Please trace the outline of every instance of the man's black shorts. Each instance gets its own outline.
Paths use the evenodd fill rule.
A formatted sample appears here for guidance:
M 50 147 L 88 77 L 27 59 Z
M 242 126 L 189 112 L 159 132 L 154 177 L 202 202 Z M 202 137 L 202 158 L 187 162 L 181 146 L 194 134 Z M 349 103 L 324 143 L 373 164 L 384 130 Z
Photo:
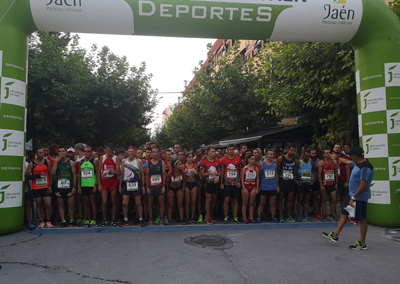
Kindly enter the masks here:
M 55 195 L 57 198 L 68 199 L 74 196 L 72 193 L 72 189 L 61 189 L 57 188 L 55 191 Z
M 329 194 L 334 192 L 335 190 L 336 192 L 335 185 L 325 185 L 324 188 L 325 186 L 325 190 L 326 194 Z
M 312 190 L 313 192 L 317 192 L 320 191 L 320 184 L 317 179 L 312 186 Z
M 51 197 L 51 194 L 48 193 L 48 188 L 44 188 L 40 189 L 37 189 L 33 190 L 32 188 L 32 193 L 35 199 L 36 198 L 47 197 Z
M 123 180 L 122 187 L 122 194 L 125 195 L 134 196 L 138 196 L 142 195 L 142 183 L 140 182 L 138 182 L 138 190 L 132 191 L 128 191 L 127 188 L 127 183 L 124 181 Z
M 346 193 L 347 189 L 344 186 L 346 182 L 345 180 L 339 180 L 338 183 L 338 190 L 339 194 L 341 197 L 345 197 L 347 195 Z
M 284 180 L 283 178 L 279 178 L 279 182 L 280 192 L 287 193 L 294 192 L 295 190 L 295 184 L 294 180 Z
M 220 185 L 219 183 L 215 184 L 216 183 L 205 183 L 205 192 L 209 194 L 217 194 L 221 191 L 219 191 Z
M 94 191 L 94 187 L 81 187 L 82 195 L 85 196 L 91 196 L 89 195 L 94 194 L 93 189 Z
M 357 221 L 361 221 L 367 218 L 367 202 L 363 201 L 355 201 L 356 206 L 355 207 L 355 216 L 353 219 Z M 346 207 L 348 206 L 351 199 L 350 195 L 349 194 L 344 202 L 344 207 Z M 341 212 L 341 214 L 348 216 L 349 215 L 348 211 L 343 208 Z
M 261 190 L 260 193 L 261 195 L 269 197 L 272 197 L 277 195 L 277 190 Z
M 223 194 L 224 197 L 237 198 L 240 196 L 240 188 L 237 188 L 236 185 L 224 185 Z
M 299 193 L 302 194 L 311 194 L 312 192 L 312 185 L 309 183 L 302 183 L 299 188 Z

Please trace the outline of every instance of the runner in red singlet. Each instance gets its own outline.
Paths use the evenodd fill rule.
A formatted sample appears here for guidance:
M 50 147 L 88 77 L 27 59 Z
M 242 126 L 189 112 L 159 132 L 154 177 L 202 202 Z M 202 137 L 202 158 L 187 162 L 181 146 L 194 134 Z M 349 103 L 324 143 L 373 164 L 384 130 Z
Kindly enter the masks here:
M 336 161 L 331 159 L 331 153 L 330 149 L 324 149 L 324 160 L 319 161 L 318 170 L 318 177 L 320 184 L 321 193 L 322 199 L 322 206 L 323 216 L 321 221 L 325 221 L 329 220 L 334 221 L 336 220 L 336 214 L 337 192 L 338 185 L 337 183 L 338 179 L 337 174 L 337 165 Z M 327 193 L 330 197 L 330 211 L 331 215 L 327 218 L 327 205 L 326 207 Z

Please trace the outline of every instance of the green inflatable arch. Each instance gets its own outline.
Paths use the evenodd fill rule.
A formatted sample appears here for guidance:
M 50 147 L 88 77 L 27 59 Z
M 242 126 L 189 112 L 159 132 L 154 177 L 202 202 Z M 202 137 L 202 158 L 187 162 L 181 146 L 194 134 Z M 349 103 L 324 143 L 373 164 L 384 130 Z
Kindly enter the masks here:
M 400 185 L 400 21 L 382 0 L 0 0 L 0 80 L 1 88 L 0 121 L 0 235 L 18 231 L 23 225 L 23 174 L 26 128 L 27 72 L 28 37 L 34 30 L 112 34 L 253 39 L 266 39 L 284 41 L 332 42 L 349 42 L 355 51 L 360 143 L 366 151 L 366 156 L 375 167 L 375 177 L 368 209 L 368 222 L 380 226 L 400 226 L 399 197 L 395 192 Z

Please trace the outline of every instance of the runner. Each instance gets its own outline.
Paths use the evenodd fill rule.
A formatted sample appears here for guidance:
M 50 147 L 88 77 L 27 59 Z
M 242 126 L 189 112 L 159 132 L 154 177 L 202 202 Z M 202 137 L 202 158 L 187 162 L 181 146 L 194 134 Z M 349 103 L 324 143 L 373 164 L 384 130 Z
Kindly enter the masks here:
M 145 192 L 146 188 L 143 182 L 144 173 L 142 160 L 137 158 L 137 155 L 135 147 L 131 146 L 128 149 L 128 158 L 123 160 L 121 166 L 121 171 L 119 185 L 119 190 L 122 195 L 123 193 L 123 208 L 124 220 L 122 227 L 129 226 L 128 213 L 130 197 L 133 196 L 135 200 L 135 204 L 137 207 L 137 212 L 139 216 L 139 226 L 144 228 L 145 224 L 143 218 L 143 210 L 141 201 L 141 197 Z
M 47 143 L 43 143 L 42 146 L 44 154 L 44 157 L 47 157 L 50 153 L 50 149 L 48 144 Z
M 180 161 L 183 167 L 183 165 L 184 165 L 186 161 L 185 160 L 185 154 L 184 150 L 179 150 L 177 154 L 178 154 L 178 158 Z
M 350 160 L 349 159 L 349 158 L 346 154 L 342 153 L 340 144 L 335 144 L 333 150 L 333 151 L 336 155 L 336 161 L 338 164 L 338 169 L 337 173 L 338 177 L 338 190 L 340 201 L 340 205 L 342 210 L 344 207 L 344 201 L 347 195 L 348 185 L 351 170 L 350 165 L 346 165 L 346 164 L 341 162 L 339 158 L 346 159 Z
M 171 168 L 172 152 L 171 150 L 167 150 L 165 151 L 166 155 L 165 165 L 167 172 L 168 170 L 168 173 Z
M 350 206 L 354 209 L 342 209 L 342 214 L 335 232 L 328 233 L 323 233 L 324 236 L 334 242 L 338 241 L 341 231 L 345 225 L 350 214 L 348 210 L 353 211 L 355 215 L 354 219 L 360 222 L 360 238 L 354 245 L 350 245 L 349 248 L 353 250 L 367 250 L 367 246 L 365 241 L 368 227 L 367 219 L 367 205 L 370 195 L 370 188 L 374 175 L 374 168 L 368 160 L 364 158 L 364 152 L 362 148 L 356 146 L 351 149 L 349 154 L 352 161 L 343 158 L 339 158 L 341 162 L 353 167 L 350 178 L 349 194 L 346 199 L 345 204 L 345 208 Z
M 169 205 L 168 210 L 168 214 L 169 220 L 172 220 L 172 214 L 174 202 L 174 198 L 176 195 L 180 219 L 179 222 L 182 225 L 184 216 L 183 218 L 184 213 L 183 204 L 184 193 L 186 181 L 186 177 L 183 173 L 184 166 L 180 160 L 176 159 L 172 159 L 171 164 L 171 171 L 167 174 L 166 183 L 167 192 Z M 183 152 L 182 150 L 178 153 Z
M 202 214 L 203 210 L 202 206 L 204 203 L 202 202 L 204 194 L 204 188 L 205 180 L 201 175 L 200 170 L 200 166 L 201 164 L 206 158 L 203 153 L 203 148 L 198 146 L 195 150 L 195 156 L 194 163 L 195 163 L 198 170 L 199 170 L 199 174 L 196 179 L 198 191 L 197 189 L 197 207 L 199 216 L 198 220 L 198 224 L 203 222 L 203 216 Z
M 77 175 L 78 181 L 78 191 L 83 197 L 85 209 L 86 217 L 88 219 L 83 222 L 83 225 L 90 226 L 97 226 L 97 206 L 95 198 L 95 194 L 97 191 L 97 178 L 96 174 L 98 171 L 97 167 L 97 163 L 92 156 L 92 149 L 90 146 L 86 146 L 84 149 L 85 157 L 79 161 L 79 170 Z
M 245 158 L 247 158 L 247 165 L 241 170 L 241 174 L 242 194 L 243 202 L 242 209 L 243 219 L 243 223 L 248 223 L 247 217 L 247 208 L 249 204 L 249 214 L 251 223 L 255 223 L 254 216 L 254 205 L 256 196 L 259 191 L 259 168 L 255 164 L 255 155 L 250 155 Z
M 179 144 L 175 144 L 173 148 L 173 152 L 174 152 L 172 156 L 172 159 L 178 159 L 178 151 L 182 150 L 181 149 L 181 145 Z
M 152 214 L 153 210 L 154 197 L 157 197 L 158 199 L 160 211 L 159 215 L 154 223 L 154 224 L 159 225 L 162 221 L 162 217 L 165 211 L 164 205 L 165 181 L 166 176 L 165 171 L 165 165 L 163 161 L 159 159 L 159 152 L 158 148 L 152 148 L 152 159 L 147 162 L 146 169 L 146 175 L 148 179 L 147 185 L 148 201 L 148 208 L 149 224 L 153 224 Z M 165 216 L 163 221 L 166 226 L 169 222 L 167 216 Z
M 302 220 L 306 222 L 312 222 L 308 215 L 309 210 L 310 198 L 312 191 L 312 187 L 316 180 L 317 176 L 312 174 L 313 170 L 315 173 L 317 170 L 314 163 L 310 159 L 311 155 L 311 151 L 307 149 L 304 152 L 302 161 L 300 159 L 300 166 L 298 170 L 299 181 L 301 182 L 299 189 L 297 204 L 297 222 L 301 222 Z M 304 197 L 305 197 L 304 204 L 304 218 L 302 218 L 301 211 L 302 206 Z
M 244 143 L 240 145 L 240 149 L 239 156 L 243 159 L 246 157 L 245 152 L 246 152 L 248 148 L 247 144 Z
M 240 195 L 241 182 L 239 178 L 240 174 L 242 160 L 239 156 L 234 154 L 234 149 L 235 147 L 232 143 L 227 146 L 226 156 L 220 160 L 221 168 L 220 175 L 224 177 L 223 182 L 221 184 L 221 188 L 223 191 L 224 201 L 223 208 L 224 214 L 224 218 L 223 223 L 227 224 L 228 220 L 229 210 L 229 202 L 232 197 L 232 206 L 233 222 L 238 224 L 239 222 L 237 215 L 238 211 L 238 199 Z
M 285 155 L 279 157 L 276 164 L 279 176 L 279 186 L 280 190 L 279 197 L 279 212 L 280 216 L 279 223 L 288 222 L 296 222 L 291 216 L 293 208 L 293 203 L 295 187 L 295 182 L 299 183 L 295 175 L 295 167 L 299 168 L 300 164 L 298 160 L 294 158 L 296 147 L 294 146 L 289 146 Z M 283 206 L 285 197 L 287 200 L 287 204 L 286 213 L 287 217 L 285 221 L 283 215 Z
M 148 199 L 147 190 L 146 188 L 142 194 L 142 198 L 141 203 L 142 203 L 144 220 L 145 225 L 146 225 L 148 217 Z M 145 185 L 145 181 L 147 181 L 146 172 L 145 168 L 146 170 L 147 161 L 144 157 L 143 159 L 143 149 L 140 147 L 139 147 L 136 152 L 137 153 L 136 158 L 138 159 L 142 159 L 143 174 L 142 179 L 143 184 Z
M 84 144 L 80 143 L 75 144 L 75 148 L 71 148 L 66 151 L 68 152 L 74 150 L 72 155 L 74 159 L 70 159 L 74 161 L 75 161 L 76 170 L 77 172 L 77 176 L 80 172 L 80 166 L 81 162 L 85 157 L 85 151 L 84 153 L 85 148 Z M 89 221 L 88 219 L 84 219 L 84 213 L 83 209 L 85 205 L 85 203 L 82 197 L 82 195 L 78 190 L 75 195 L 75 199 L 78 211 L 79 217 L 77 221 L 76 220 L 77 224 L 81 224 L 86 223 L 86 225 Z M 88 214 L 86 212 L 86 218 L 88 218 Z
M 220 161 L 215 158 L 216 152 L 216 148 L 213 146 L 209 146 L 207 149 L 207 158 L 201 163 L 200 168 L 201 176 L 206 179 L 205 184 L 206 200 L 205 207 L 208 219 L 206 224 L 213 225 L 212 215 L 214 211 L 217 199 L 218 189 L 220 180 L 219 171 L 220 165 Z
M 69 147 L 68 149 L 67 147 L 67 158 L 70 159 L 70 160 L 75 162 L 75 151 L 73 147 Z
M 111 225 L 116 227 L 116 206 L 117 208 L 116 200 L 116 196 L 117 190 L 115 190 L 118 186 L 118 181 L 117 177 L 120 173 L 120 160 L 114 154 L 115 145 L 109 142 L 106 147 L 105 155 L 99 157 L 97 173 L 98 183 L 98 188 L 102 198 L 102 209 L 103 221 L 102 226 L 104 227 L 108 225 L 107 218 L 107 214 L 108 192 L 112 193 L 111 194 L 112 208 L 112 218 Z
M 44 153 L 43 148 L 38 148 L 36 151 L 36 157 L 28 166 L 26 172 L 26 176 L 25 181 L 28 188 L 28 192 L 29 194 L 32 187 L 32 193 L 34 198 L 35 198 L 38 217 L 40 221 L 38 228 L 43 228 L 45 227 L 50 228 L 54 227 L 50 221 L 52 213 L 52 204 L 51 206 L 52 199 L 51 195 L 52 191 L 52 183 L 51 164 L 44 157 Z M 45 205 L 46 219 L 43 218 L 43 201 Z M 31 186 L 30 181 L 33 181 Z
M 320 186 L 319 179 L 317 178 L 312 186 L 312 197 L 313 203 L 312 201 L 314 212 L 314 217 L 321 221 L 322 217 L 320 213 L 321 205 L 320 190 Z M 319 166 L 318 152 L 316 149 L 312 149 L 311 152 L 311 160 L 314 165 L 317 169 L 316 172 L 313 167 L 312 176 L 313 174 L 312 178 L 314 178 L 314 176 L 318 176 L 318 164 Z
M 276 213 L 276 203 L 277 195 L 280 191 L 279 184 L 279 180 L 276 165 L 274 159 L 274 150 L 266 150 L 266 158 L 262 162 L 262 170 L 260 176 L 261 183 L 260 188 L 260 203 L 258 207 L 258 213 L 257 222 L 260 223 L 261 221 L 261 215 L 264 209 L 265 203 L 269 197 L 269 204 L 271 216 L 271 223 L 278 223 L 278 220 L 275 215 Z
M 324 160 L 319 162 L 318 171 L 318 176 L 320 184 L 321 195 L 322 199 L 322 210 L 323 216 L 321 221 L 336 221 L 336 216 L 337 190 L 338 186 L 337 181 L 338 181 L 337 172 L 337 165 L 336 161 L 331 159 L 331 153 L 330 149 L 324 149 Z M 331 213 L 329 217 L 327 217 L 327 207 L 326 203 L 327 199 L 327 193 L 330 197 L 330 213 Z
M 196 206 L 197 192 L 197 188 L 196 177 L 198 173 L 197 165 L 193 161 L 193 154 L 189 152 L 186 156 L 186 163 L 184 166 L 184 172 L 186 177 L 185 190 L 185 204 L 186 220 L 187 224 L 194 224 L 196 223 L 194 218 Z
M 68 204 L 69 219 L 69 226 L 77 226 L 77 224 L 74 220 L 74 208 L 75 200 L 74 196 L 76 192 L 76 170 L 74 162 L 68 159 L 66 149 L 65 147 L 61 147 L 58 149 L 60 155 L 55 161 L 50 172 L 54 175 L 56 175 L 55 180 L 56 185 L 55 194 L 57 197 L 58 207 L 58 211 L 61 218 L 61 227 L 63 228 L 67 226 L 65 215 L 64 206 L 64 200 L 67 200 Z
M 59 146 L 55 144 L 54 144 L 50 146 L 50 152 L 48 156 L 46 156 L 46 158 L 51 164 L 52 167 L 54 163 L 54 162 L 59 154 Z

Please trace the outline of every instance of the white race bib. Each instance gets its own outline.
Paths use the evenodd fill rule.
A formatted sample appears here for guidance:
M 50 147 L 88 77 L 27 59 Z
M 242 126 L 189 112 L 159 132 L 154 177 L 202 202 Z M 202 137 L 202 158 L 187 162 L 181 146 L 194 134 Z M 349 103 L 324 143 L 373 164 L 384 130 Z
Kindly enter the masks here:
M 325 182 L 329 182 L 334 181 L 334 172 L 332 171 L 326 171 L 325 174 Z
M 93 177 L 93 173 L 92 169 L 85 169 L 87 170 L 83 170 L 82 169 L 81 174 L 82 179 L 91 179 Z
M 283 179 L 286 180 L 293 180 L 293 171 L 291 170 L 284 170 L 282 171 L 283 175 Z
M 249 181 L 255 181 L 256 179 L 256 171 L 247 171 L 246 174 L 246 180 Z
M 41 176 L 41 178 L 36 179 L 36 185 L 39 186 L 47 186 L 47 176 Z
M 63 188 L 68 188 L 69 190 L 70 186 L 70 180 L 68 179 L 59 179 L 58 182 L 58 188 L 62 189 Z
M 151 184 L 152 186 L 156 185 L 160 185 L 162 182 L 161 175 L 155 175 L 151 176 Z
M 275 179 L 275 170 L 266 170 L 264 171 L 265 175 L 265 178 L 268 179 Z
M 128 182 L 126 183 L 127 187 L 127 191 L 138 191 L 138 182 Z
M 227 170 L 227 178 L 230 179 L 236 179 L 237 177 L 237 170 Z
M 341 174 L 341 170 L 340 167 L 338 167 L 337 172 L 338 176 L 342 175 Z
M 302 181 L 306 181 L 311 180 L 311 172 L 309 171 L 302 171 L 301 174 L 301 179 Z
M 216 175 L 214 175 L 210 174 L 209 177 L 209 181 L 214 181 L 216 179 Z

